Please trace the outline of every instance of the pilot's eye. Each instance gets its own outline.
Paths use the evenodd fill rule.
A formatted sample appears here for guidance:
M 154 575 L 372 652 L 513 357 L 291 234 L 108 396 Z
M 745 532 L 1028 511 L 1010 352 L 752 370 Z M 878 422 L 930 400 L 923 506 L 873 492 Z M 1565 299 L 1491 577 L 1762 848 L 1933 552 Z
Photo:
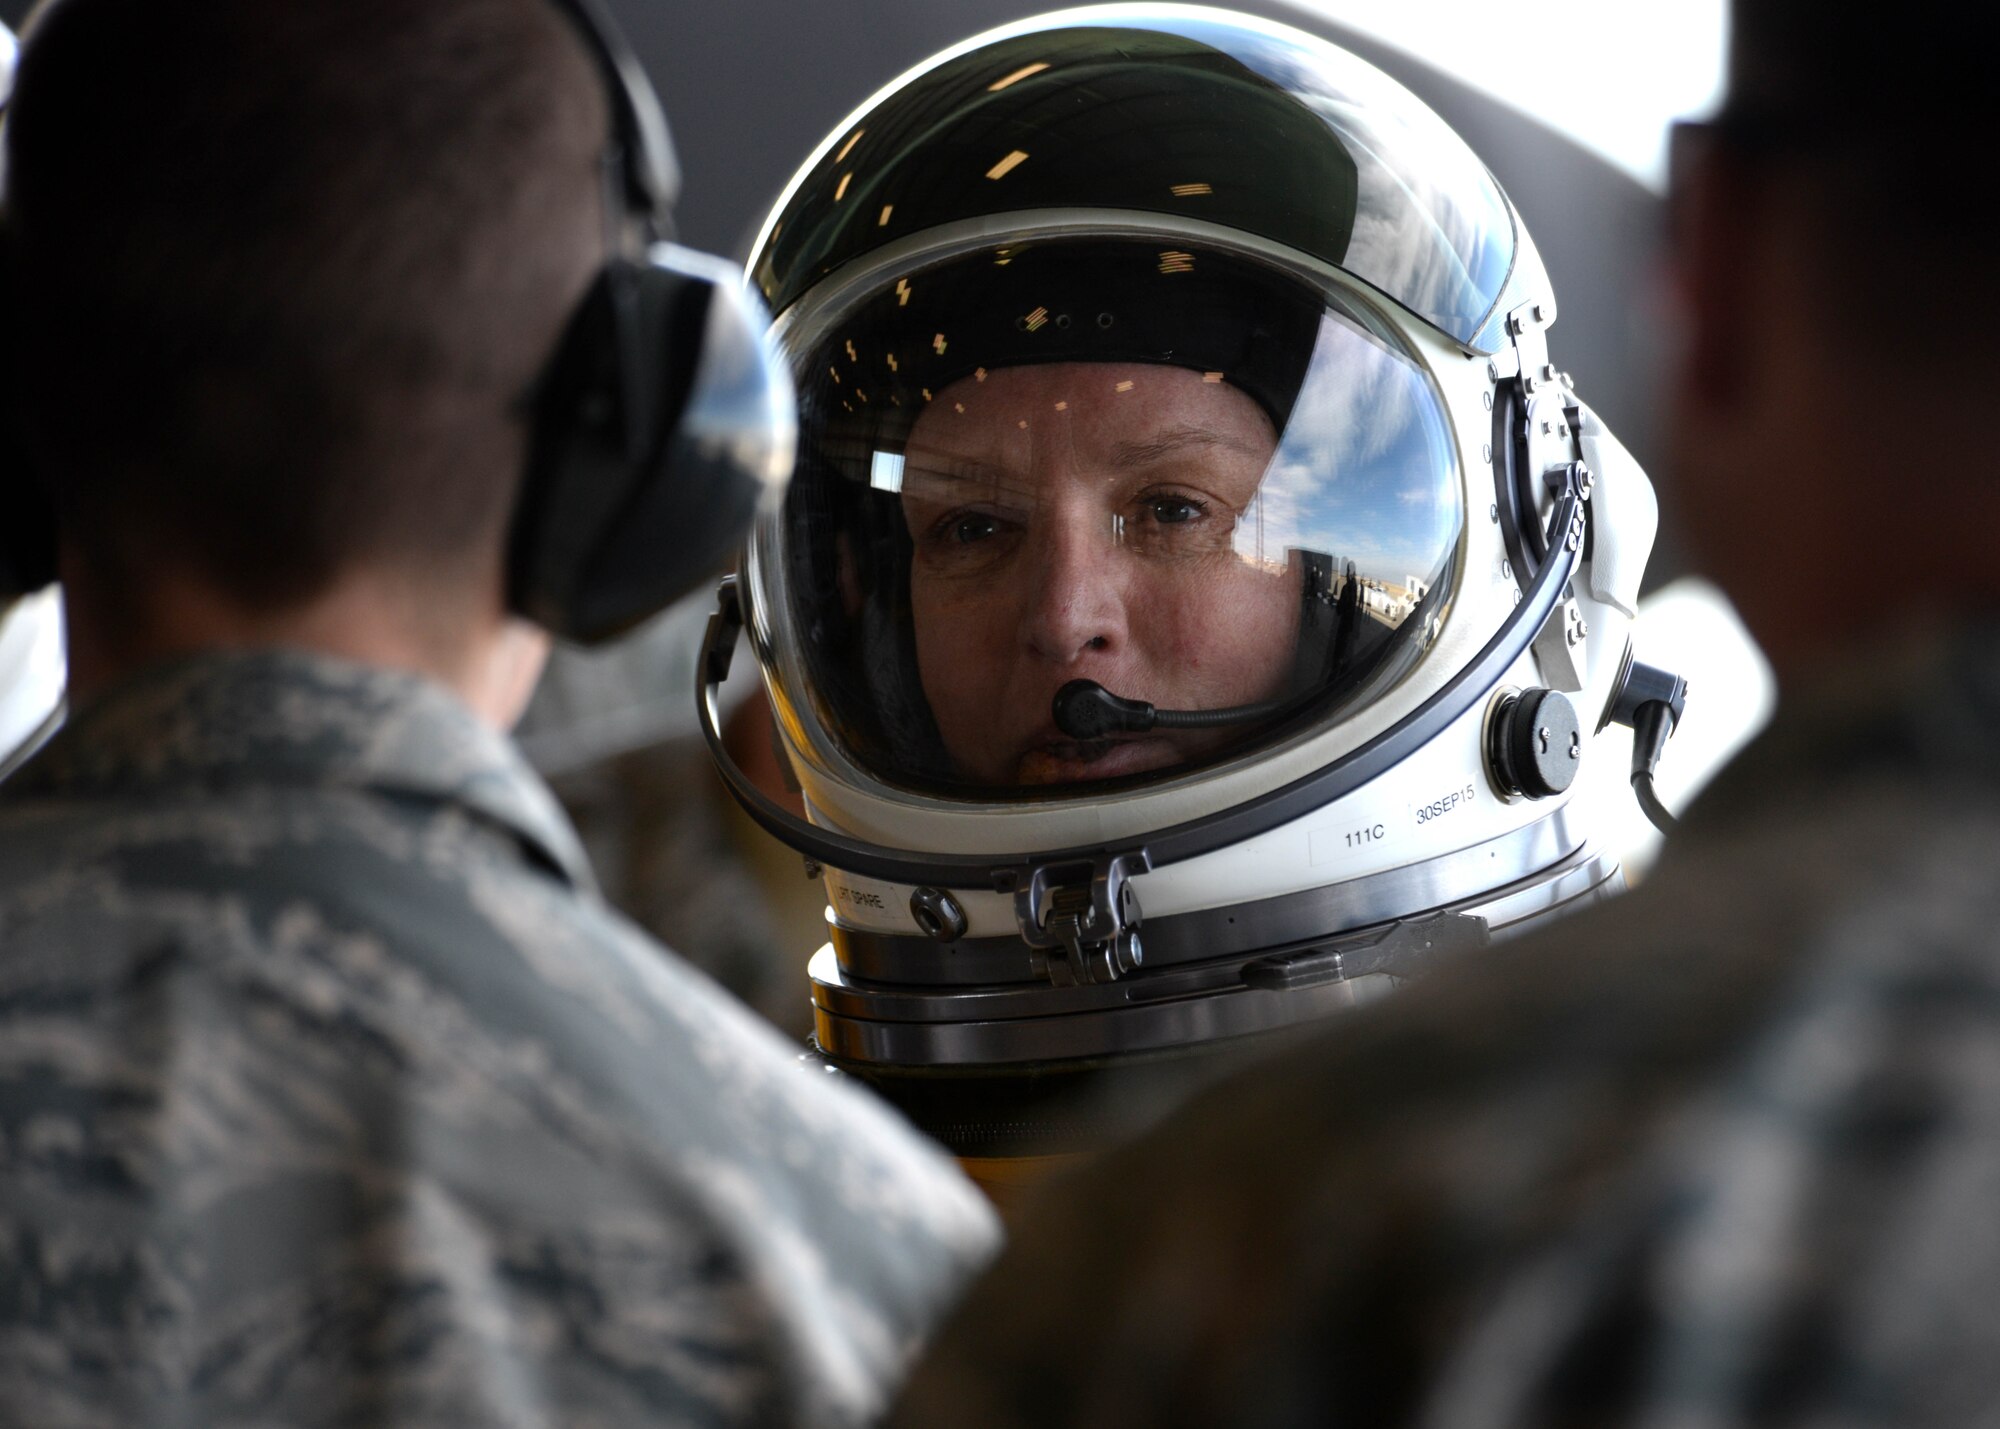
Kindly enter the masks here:
M 973 544 L 990 538 L 997 532 L 998 524 L 993 516 L 982 513 L 966 513 L 952 520 L 948 528 L 950 540 L 963 545 Z
M 1182 524 L 1197 519 L 1204 513 L 1203 504 L 1188 498 L 1172 495 L 1161 495 L 1146 498 L 1143 505 L 1153 520 L 1164 525 Z

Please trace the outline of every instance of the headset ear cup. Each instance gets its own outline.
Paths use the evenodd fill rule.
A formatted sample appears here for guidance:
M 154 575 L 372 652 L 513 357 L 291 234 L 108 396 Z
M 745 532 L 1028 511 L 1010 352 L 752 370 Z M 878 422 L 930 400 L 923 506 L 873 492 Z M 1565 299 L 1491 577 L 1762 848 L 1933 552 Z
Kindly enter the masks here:
M 646 413 L 631 409 L 636 326 L 630 316 L 637 279 L 631 264 L 619 261 L 602 268 L 569 321 L 534 393 L 528 458 L 509 542 L 509 603 L 519 613 L 557 634 L 572 634 L 575 590 L 590 548 L 629 490 L 647 444 L 632 428 Z
M 724 268 L 663 249 L 647 264 L 607 264 L 572 319 L 538 389 L 528 465 L 510 543 L 510 601 L 514 610 L 564 638 L 592 644 L 623 632 L 717 574 L 730 560 L 763 494 L 789 474 L 795 421 L 789 383 L 763 347 L 762 318 Z
M 31 462 L 25 426 L 25 403 L 18 317 L 19 293 L 12 241 L 0 214 L 0 601 L 39 590 L 56 580 L 56 525 L 52 504 Z

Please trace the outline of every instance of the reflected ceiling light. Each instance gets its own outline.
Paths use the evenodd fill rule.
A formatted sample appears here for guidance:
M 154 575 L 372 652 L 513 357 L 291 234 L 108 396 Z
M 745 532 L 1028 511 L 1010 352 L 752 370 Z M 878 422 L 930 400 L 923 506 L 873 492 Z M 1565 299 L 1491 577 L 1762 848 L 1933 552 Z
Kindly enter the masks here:
M 1169 274 L 1190 272 L 1194 270 L 1194 255 L 1185 252 L 1170 250 L 1160 253 L 1159 270 L 1162 274 Z
M 896 286 L 895 291 L 897 293 L 899 306 L 906 306 L 911 295 L 911 289 L 906 279 L 899 279 Z
M 1031 332 L 1038 330 L 1041 326 L 1046 325 L 1049 319 L 1048 311 L 1045 306 L 1040 306 L 1031 313 L 1027 315 L 1024 321 L 1025 329 Z
M 1122 380 L 1117 383 L 1114 390 L 1119 393 L 1124 393 L 1133 390 L 1135 383 L 1131 380 Z
M 865 129 L 857 129 L 849 138 L 836 155 L 836 163 L 844 161 L 849 153 L 865 132 Z
M 836 203 L 843 199 L 853 175 L 851 171 L 842 176 L 837 185 L 834 195 Z
M 889 205 L 885 204 L 881 210 L 878 221 L 878 226 L 885 227 L 889 224 L 894 205 Z
M 991 180 L 1000 180 L 1030 156 L 1026 153 L 1017 149 L 1012 151 L 986 171 L 986 177 Z
M 869 481 L 870 488 L 893 494 L 900 493 L 903 483 L 905 458 L 901 453 L 879 450 L 873 452 Z
M 934 336 L 932 345 L 936 354 L 941 356 L 946 352 L 947 344 L 945 336 L 940 332 Z
M 1038 62 L 1026 66 L 1008 75 L 988 86 L 988 92 L 997 92 L 1003 90 L 1021 80 L 1050 68 L 1048 62 Z
M 1188 197 L 1209 195 L 1213 193 L 1212 185 L 1202 182 L 1172 185 L 1170 189 L 1171 194 L 1176 197 Z

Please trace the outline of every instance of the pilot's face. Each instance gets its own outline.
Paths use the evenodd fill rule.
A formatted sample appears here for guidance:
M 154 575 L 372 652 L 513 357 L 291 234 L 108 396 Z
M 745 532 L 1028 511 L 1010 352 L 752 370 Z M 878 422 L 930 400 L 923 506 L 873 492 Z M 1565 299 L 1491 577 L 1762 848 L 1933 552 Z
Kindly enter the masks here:
M 924 692 L 960 778 L 983 784 L 1038 784 L 1106 778 L 1173 766 L 1231 739 L 1237 730 L 1157 732 L 1081 742 L 1062 734 L 1052 721 L 1052 696 L 1066 681 L 1088 677 L 1116 695 L 1175 709 L 1239 705 L 1281 694 L 1293 659 L 1301 601 L 1301 574 L 1241 556 L 1232 538 L 1273 456 L 1277 436 L 1261 406 L 1239 390 L 1188 369 L 1140 364 L 1052 364 L 999 370 L 959 381 L 926 406 L 909 438 L 902 490 L 904 516 L 914 544 L 911 585 L 917 655 Z

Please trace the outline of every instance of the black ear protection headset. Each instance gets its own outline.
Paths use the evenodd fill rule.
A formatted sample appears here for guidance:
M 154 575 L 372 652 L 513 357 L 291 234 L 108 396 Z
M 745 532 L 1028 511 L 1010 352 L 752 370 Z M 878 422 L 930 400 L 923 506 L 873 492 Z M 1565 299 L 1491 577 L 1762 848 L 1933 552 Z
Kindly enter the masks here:
M 664 116 L 641 67 L 596 0 L 552 0 L 578 31 L 605 81 L 612 131 L 602 159 L 611 254 L 572 315 L 533 392 L 529 454 L 508 542 L 508 601 L 513 610 L 561 637 L 592 644 L 619 634 L 718 574 L 727 564 L 759 504 L 790 475 L 797 416 L 788 374 L 765 344 L 766 315 L 729 264 L 666 242 L 679 177 Z M 26 361 L 8 330 L 18 278 L 0 209 L 0 602 L 55 580 L 55 520 L 45 489 L 30 467 L 16 364 Z

